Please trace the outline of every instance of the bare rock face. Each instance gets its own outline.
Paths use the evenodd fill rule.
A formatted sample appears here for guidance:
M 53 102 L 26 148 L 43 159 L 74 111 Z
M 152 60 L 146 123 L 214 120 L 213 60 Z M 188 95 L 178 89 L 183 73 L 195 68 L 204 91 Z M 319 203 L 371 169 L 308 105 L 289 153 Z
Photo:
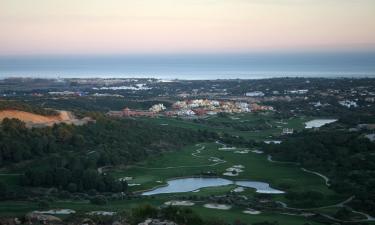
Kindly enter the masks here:
M 165 220 L 166 221 L 162 221 L 158 219 L 147 219 L 143 222 L 138 224 L 139 225 L 179 225 L 174 222 Z

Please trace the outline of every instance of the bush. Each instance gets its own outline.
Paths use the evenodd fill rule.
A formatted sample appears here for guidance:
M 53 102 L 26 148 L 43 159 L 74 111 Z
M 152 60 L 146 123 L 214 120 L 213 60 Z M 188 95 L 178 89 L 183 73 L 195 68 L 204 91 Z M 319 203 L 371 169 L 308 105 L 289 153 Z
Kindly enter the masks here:
M 106 197 L 102 195 L 97 195 L 99 196 L 96 196 L 90 200 L 91 203 L 97 205 L 106 205 L 107 203 L 108 202 Z

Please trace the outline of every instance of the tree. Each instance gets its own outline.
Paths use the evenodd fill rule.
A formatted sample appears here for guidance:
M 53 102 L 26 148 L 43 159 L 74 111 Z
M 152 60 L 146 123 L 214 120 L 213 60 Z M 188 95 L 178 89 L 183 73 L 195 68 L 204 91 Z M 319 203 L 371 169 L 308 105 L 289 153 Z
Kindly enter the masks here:
M 0 181 L 0 198 L 4 198 L 7 197 L 7 196 L 9 189 L 7 184 L 2 181 Z

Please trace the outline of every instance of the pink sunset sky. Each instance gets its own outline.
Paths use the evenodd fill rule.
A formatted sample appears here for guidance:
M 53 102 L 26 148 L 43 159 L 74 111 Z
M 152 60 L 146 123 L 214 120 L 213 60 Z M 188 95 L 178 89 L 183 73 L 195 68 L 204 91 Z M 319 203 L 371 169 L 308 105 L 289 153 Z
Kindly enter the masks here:
M 0 0 L 0 55 L 55 54 L 109 54 L 180 53 L 236 53 L 280 51 L 308 51 L 375 50 L 375 0 Z

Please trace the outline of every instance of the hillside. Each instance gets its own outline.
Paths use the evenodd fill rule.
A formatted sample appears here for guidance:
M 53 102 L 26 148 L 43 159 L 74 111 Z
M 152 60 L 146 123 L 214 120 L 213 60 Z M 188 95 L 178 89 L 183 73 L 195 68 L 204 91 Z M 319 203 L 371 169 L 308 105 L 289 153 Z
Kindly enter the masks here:
M 63 123 L 79 125 L 83 124 L 88 121 L 86 120 L 79 120 L 75 118 L 73 114 L 67 111 L 59 111 L 59 114 L 46 116 L 28 112 L 17 110 L 10 109 L 8 110 L 1 110 L 0 113 L 0 121 L 1 121 L 6 118 L 13 119 L 17 119 L 22 121 L 26 123 L 26 125 L 31 127 L 38 126 L 52 126 L 53 124 L 60 123 L 65 122 Z

